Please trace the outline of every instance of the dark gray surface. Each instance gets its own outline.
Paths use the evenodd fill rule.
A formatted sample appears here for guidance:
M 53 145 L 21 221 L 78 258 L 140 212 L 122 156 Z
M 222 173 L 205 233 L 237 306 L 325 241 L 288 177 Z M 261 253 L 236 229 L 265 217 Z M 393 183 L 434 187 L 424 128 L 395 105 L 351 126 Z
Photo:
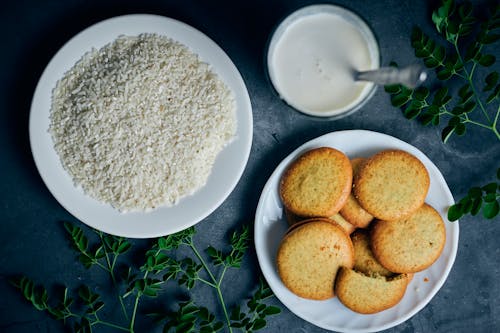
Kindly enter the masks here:
M 198 225 L 196 240 L 201 250 L 209 244 L 222 247 L 225 235 L 239 224 L 252 221 L 260 193 L 267 179 L 280 161 L 302 143 L 328 132 L 347 129 L 368 129 L 392 135 L 421 149 L 441 170 L 456 199 L 462 197 L 470 186 L 485 184 L 493 180 L 500 158 L 500 143 L 488 132 L 475 127 L 463 138 L 455 138 L 447 145 L 440 143 L 440 130 L 404 119 L 400 111 L 390 106 L 388 95 L 381 88 L 362 111 L 339 121 L 323 121 L 307 117 L 289 109 L 274 95 L 267 81 L 263 64 L 265 44 L 272 29 L 282 16 L 294 9 L 312 2 L 304 1 L 131 1 L 44 1 L 26 0 L 2 2 L 0 6 L 0 27 L 4 44 L 0 53 L 0 108 L 2 117 L 0 134 L 1 214 L 0 253 L 0 332 L 59 332 L 64 330 L 62 325 L 32 308 L 6 281 L 15 274 L 25 274 L 53 289 L 63 282 L 73 288 L 83 283 L 99 287 L 99 291 L 111 297 L 106 275 L 97 269 L 86 270 L 77 262 L 60 222 L 66 220 L 82 225 L 60 206 L 48 191 L 38 174 L 30 153 L 28 134 L 28 120 L 31 97 L 38 79 L 49 60 L 70 37 L 92 24 L 106 18 L 126 13 L 153 13 L 181 20 L 203 31 L 224 49 L 239 69 L 247 85 L 253 106 L 254 138 L 250 158 L 242 178 L 232 194 L 217 210 Z M 460 240 L 456 262 L 444 286 L 426 307 L 411 319 L 388 332 L 487 332 L 500 331 L 500 249 L 500 222 L 466 217 L 460 223 Z M 338 1 L 361 15 L 373 29 L 379 41 L 383 65 L 393 60 L 403 64 L 415 61 L 409 39 L 412 26 L 416 24 L 432 34 L 432 24 L 429 18 L 432 5 L 416 1 L 395 1 Z M 228 272 L 224 289 L 229 304 L 240 303 L 255 286 L 259 270 L 253 248 L 246 257 L 243 268 Z M 284 309 L 282 314 L 270 319 L 266 332 L 323 332 Z M 183 292 L 171 284 L 160 299 L 148 303 L 149 308 L 171 306 Z M 194 297 L 215 309 L 214 294 L 205 288 L 194 288 Z M 145 332 L 152 328 L 147 321 L 140 319 L 136 331 Z M 146 241 L 134 241 L 138 261 Z M 271 303 L 282 306 L 275 298 Z M 110 302 L 109 311 L 116 305 Z

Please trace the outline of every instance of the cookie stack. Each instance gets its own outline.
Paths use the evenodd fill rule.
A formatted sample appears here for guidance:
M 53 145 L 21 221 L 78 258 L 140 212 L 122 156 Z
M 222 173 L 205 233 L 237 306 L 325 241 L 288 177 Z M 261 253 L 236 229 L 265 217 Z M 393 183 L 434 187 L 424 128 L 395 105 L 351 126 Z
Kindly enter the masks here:
M 395 305 L 401 300 L 414 273 L 425 269 L 437 260 L 445 245 L 445 230 L 444 223 L 439 213 L 425 202 L 430 183 L 429 175 L 424 165 L 414 156 L 402 150 L 384 150 L 366 159 L 360 158 L 349 159 L 344 153 L 328 146 L 310 150 L 303 154 L 288 167 L 281 178 L 279 192 L 290 227 L 281 242 L 277 255 L 278 272 L 284 284 L 295 294 L 306 299 L 323 300 L 337 296 L 342 303 L 353 311 L 366 314 L 379 312 Z

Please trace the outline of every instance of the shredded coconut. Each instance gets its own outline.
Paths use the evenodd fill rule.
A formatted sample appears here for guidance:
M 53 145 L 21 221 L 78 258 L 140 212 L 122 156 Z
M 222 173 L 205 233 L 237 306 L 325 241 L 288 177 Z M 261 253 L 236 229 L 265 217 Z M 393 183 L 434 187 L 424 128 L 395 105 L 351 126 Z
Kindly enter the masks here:
M 58 82 L 53 92 L 50 129 L 56 150 L 64 167 L 72 178 L 76 186 L 81 186 L 85 193 L 122 211 L 147 211 L 163 205 L 173 205 L 181 198 L 193 193 L 205 185 L 217 155 L 235 135 L 236 121 L 234 97 L 228 88 L 209 67 L 185 46 L 169 38 L 153 34 L 144 34 L 137 36 L 122 36 L 99 50 L 94 49 L 84 55 Z

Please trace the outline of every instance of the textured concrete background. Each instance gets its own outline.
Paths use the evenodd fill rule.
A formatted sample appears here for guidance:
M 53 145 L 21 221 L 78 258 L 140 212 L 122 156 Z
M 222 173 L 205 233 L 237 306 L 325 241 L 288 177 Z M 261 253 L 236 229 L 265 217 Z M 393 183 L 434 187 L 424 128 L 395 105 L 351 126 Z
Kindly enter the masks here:
M 388 95 L 381 88 L 362 110 L 342 120 L 326 121 L 309 118 L 290 109 L 273 93 L 267 80 L 263 63 L 265 46 L 270 33 L 282 17 L 291 11 L 312 2 L 308 1 L 123 1 L 98 1 L 82 0 L 52 1 L 21 0 L 4 2 L 0 6 L 0 29 L 4 43 L 0 55 L 0 143 L 1 147 L 0 164 L 0 332 L 59 332 L 65 330 L 60 323 L 33 309 L 6 281 L 15 274 L 24 274 L 55 290 L 62 282 L 75 289 L 83 282 L 96 287 L 111 301 L 105 311 L 119 315 L 107 284 L 107 275 L 96 269 L 86 270 L 75 260 L 75 253 L 70 247 L 61 223 L 64 219 L 82 225 L 59 205 L 41 181 L 31 156 L 28 137 L 28 121 L 30 102 L 36 83 L 48 61 L 69 38 L 90 25 L 106 18 L 127 13 L 152 13 L 171 17 L 185 22 L 204 32 L 224 49 L 239 69 L 247 85 L 253 106 L 254 138 L 250 158 L 242 178 L 232 194 L 217 210 L 198 225 L 195 239 L 201 250 L 209 245 L 223 246 L 226 234 L 241 223 L 252 222 L 259 197 L 265 182 L 279 162 L 302 143 L 331 131 L 350 129 L 366 129 L 385 133 L 401 139 L 421 149 L 441 170 L 455 198 L 461 198 L 471 186 L 485 184 L 493 180 L 500 161 L 500 144 L 490 132 L 472 127 L 465 137 L 452 139 L 446 146 L 440 142 L 440 128 L 425 127 L 414 121 L 407 121 L 398 110 L 390 106 Z M 455 264 L 444 286 L 426 307 L 411 319 L 387 332 L 500 332 L 500 220 L 492 221 L 466 217 L 461 220 L 459 248 Z M 379 41 L 383 65 L 393 60 L 403 65 L 415 61 L 409 39 L 411 28 L 416 24 L 434 36 L 430 15 L 434 3 L 393 0 L 389 1 L 336 1 L 360 14 L 373 29 Z M 255 288 L 259 271 L 254 250 L 247 255 L 242 269 L 228 272 L 224 289 L 229 304 L 238 303 Z M 283 309 L 282 314 L 271 319 L 266 332 L 324 332 Z M 160 299 L 146 303 L 149 308 L 168 308 L 184 293 L 171 283 Z M 215 309 L 213 293 L 205 288 L 194 288 L 193 296 Z M 141 261 L 140 253 L 148 241 L 133 241 L 137 262 Z M 139 319 L 137 332 L 152 331 L 149 322 Z M 275 298 L 271 303 L 282 306 Z

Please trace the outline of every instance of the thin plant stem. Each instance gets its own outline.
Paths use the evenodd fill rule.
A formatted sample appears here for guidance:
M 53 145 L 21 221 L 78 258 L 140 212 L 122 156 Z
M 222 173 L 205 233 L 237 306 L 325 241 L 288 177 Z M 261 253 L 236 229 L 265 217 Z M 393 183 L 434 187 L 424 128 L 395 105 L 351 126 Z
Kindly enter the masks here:
M 107 250 L 105 242 L 104 243 L 103 233 L 99 231 L 98 234 L 102 244 L 103 244 L 103 247 L 107 264 L 108 266 L 110 275 L 117 294 L 118 300 L 119 300 L 122 311 L 126 320 L 130 319 L 129 318 L 122 298 L 118 291 L 117 285 L 117 281 L 114 273 L 114 269 L 117 259 L 118 255 L 115 254 L 113 258 L 113 262 L 111 263 L 109 256 L 109 252 Z
M 134 328 L 136 315 L 139 302 L 139 300 L 142 295 L 139 291 L 136 297 L 132 314 L 129 329 L 129 331 L 132 333 L 134 332 Z
M 215 285 L 215 287 L 220 304 L 221 304 L 228 328 L 230 333 L 232 333 L 232 329 L 230 320 L 228 312 L 225 303 L 223 295 L 221 290 L 220 285 L 203 258 L 194 245 L 194 244 L 191 240 L 188 244 L 194 253 L 197 258 L 198 258 L 205 270 L 208 274 Z
M 117 329 L 124 331 L 131 332 L 128 328 L 115 324 L 105 321 L 99 319 L 93 320 L 87 316 L 83 315 L 79 315 L 71 312 L 72 311 L 67 311 L 66 314 L 68 317 L 83 318 L 87 319 L 89 322 L 91 326 L 97 325 L 99 324 Z M 97 319 L 99 317 L 95 314 L 94 314 Z
M 465 74 L 465 78 L 470 86 L 476 100 L 479 106 L 489 123 L 491 123 L 491 119 L 488 114 L 482 102 L 476 89 L 472 79 L 476 64 L 475 62 L 470 72 L 467 70 L 466 65 L 462 57 L 458 47 L 458 33 L 455 37 L 453 44 L 459 60 L 463 66 L 462 69 Z
M 130 326 L 130 332 L 133 333 L 134 331 L 135 320 L 137 312 L 137 310 L 140 298 L 141 298 L 142 294 L 141 292 L 137 292 L 136 298 L 135 299 L 134 306 L 131 318 L 129 328 Z M 143 276 L 143 279 L 146 279 L 149 273 L 150 272 L 146 271 Z M 157 256 L 161 251 L 161 249 L 157 249 L 157 250 L 154 256 Z
M 211 282 L 199 277 L 197 277 L 197 281 L 198 280 L 201 282 L 214 288 L 217 288 L 217 285 L 212 283 Z

